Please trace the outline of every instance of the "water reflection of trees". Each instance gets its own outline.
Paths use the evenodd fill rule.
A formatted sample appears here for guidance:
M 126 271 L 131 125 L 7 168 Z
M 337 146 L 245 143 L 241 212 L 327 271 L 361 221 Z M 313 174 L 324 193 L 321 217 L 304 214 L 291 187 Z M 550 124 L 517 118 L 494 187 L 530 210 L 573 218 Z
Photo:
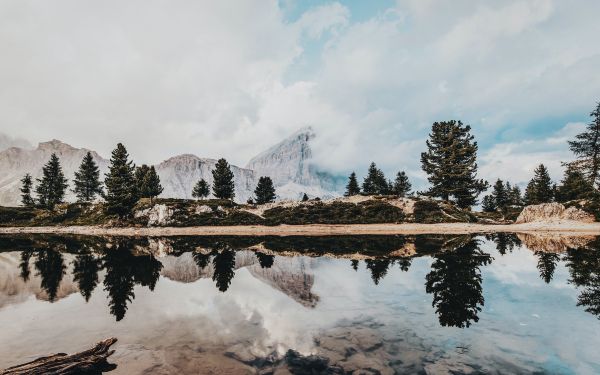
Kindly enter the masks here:
M 480 267 L 491 263 L 492 259 L 490 255 L 480 250 L 478 240 L 473 238 L 467 238 L 459 242 L 453 250 L 448 250 L 435 254 L 430 273 L 426 277 L 426 292 L 434 294 L 432 305 L 436 310 L 441 326 L 469 327 L 471 323 L 479 321 L 478 314 L 482 309 L 484 302 L 482 287 L 482 279 Z
M 537 267 L 539 271 L 540 276 L 546 283 L 550 283 L 552 279 L 557 266 L 560 259 L 560 255 L 556 253 L 538 251 L 534 253 L 538 258 Z
M 586 248 L 572 249 L 568 249 L 565 258 L 570 275 L 569 282 L 581 289 L 578 299 L 577 305 L 583 307 L 585 311 L 595 315 L 600 319 L 600 239 L 597 239 Z
M 96 257 L 95 255 L 90 252 L 86 252 L 77 255 L 73 263 L 73 278 L 75 282 L 77 282 L 80 293 L 85 299 L 88 302 L 99 281 L 98 273 L 101 268 L 102 264 L 101 260 Z
M 512 233 L 494 233 L 486 235 L 486 239 L 493 242 L 496 246 L 497 251 L 502 255 L 504 255 L 508 252 L 512 252 L 515 248 L 521 246 L 521 242 L 517 235 Z

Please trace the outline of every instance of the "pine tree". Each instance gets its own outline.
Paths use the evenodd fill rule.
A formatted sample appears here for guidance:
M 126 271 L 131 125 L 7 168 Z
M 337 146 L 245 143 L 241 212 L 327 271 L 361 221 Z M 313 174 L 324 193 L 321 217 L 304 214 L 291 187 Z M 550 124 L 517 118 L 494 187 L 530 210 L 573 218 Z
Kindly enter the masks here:
M 570 150 L 576 155 L 577 159 L 573 164 L 584 173 L 590 183 L 597 186 L 600 182 L 600 101 L 595 110 L 591 112 L 592 122 L 587 125 L 586 131 L 577 135 L 573 141 L 569 141 Z
M 218 199 L 229 199 L 233 200 L 235 194 L 234 175 L 230 168 L 228 163 L 223 157 L 217 161 L 215 168 L 212 172 L 213 178 L 213 195 Z
M 68 184 L 61 167 L 59 158 L 53 153 L 49 161 L 43 168 L 43 177 L 37 180 L 38 184 L 36 191 L 40 205 L 49 209 L 53 209 L 55 205 L 63 202 L 64 197 Z
M 263 204 L 267 203 L 274 202 L 276 196 L 275 193 L 275 189 L 272 181 L 270 177 L 260 177 L 256 188 L 254 192 L 256 197 L 256 204 Z
M 303 202 L 309 201 L 309 198 L 307 194 L 305 193 L 304 192 L 302 199 Z
M 397 172 L 396 178 L 393 184 L 392 193 L 400 197 L 405 197 L 409 195 L 412 188 L 412 185 L 409 180 L 408 177 L 404 171 Z
M 98 194 L 102 195 L 102 184 L 99 179 L 100 174 L 99 169 L 92 156 L 91 152 L 87 152 L 83 159 L 77 172 L 75 172 L 74 187 L 73 192 L 76 194 L 78 201 L 86 203 L 94 200 L 96 195 Z
M 31 194 L 33 184 L 31 174 L 26 174 L 21 180 L 22 186 L 20 190 L 21 192 L 21 202 L 23 206 L 28 207 L 32 207 L 36 204 Z
M 482 202 L 482 208 L 484 212 L 496 212 L 497 208 L 494 197 L 491 195 L 487 195 L 483 197 Z
M 518 207 L 523 205 L 523 200 L 520 188 L 517 185 L 513 186 L 510 192 L 510 204 Z
M 134 175 L 135 167 L 132 162 L 128 160 L 129 156 L 125 147 L 120 142 L 112 153 L 109 170 L 105 177 L 106 195 L 106 208 L 108 213 L 117 215 L 122 218 L 130 214 L 138 199 L 137 183 Z
M 389 190 L 389 186 L 384 174 L 381 170 L 377 168 L 376 163 L 372 162 L 369 168 L 368 173 L 363 182 L 362 189 L 364 194 L 371 195 L 381 195 L 386 194 Z
M 547 169 L 542 163 L 535 170 L 533 179 L 529 183 L 526 190 L 525 197 L 526 204 L 532 205 L 552 202 L 554 197 L 553 185 Z
M 142 166 L 137 166 L 135 169 L 134 175 L 136 183 L 138 196 L 140 198 L 149 198 L 148 189 L 146 183 L 145 178 L 149 171 L 149 166 L 145 164 L 140 165 Z
M 156 171 L 154 166 L 151 166 L 148 172 L 144 178 L 144 184 L 145 192 L 150 199 L 152 204 L 154 198 L 158 196 L 162 193 L 164 189 L 160 183 L 160 179 Z
M 504 184 L 502 180 L 498 179 L 494 185 L 492 195 L 494 199 L 496 208 L 502 210 L 500 211 L 505 211 L 510 203 L 508 193 L 506 189 L 507 186 Z
M 360 188 L 358 184 L 355 172 L 352 172 L 349 177 L 347 186 L 346 187 L 346 191 L 344 195 L 347 197 L 350 196 L 358 195 L 361 193 Z
M 192 197 L 202 199 L 206 198 L 209 194 L 210 193 L 208 184 L 207 183 L 204 179 L 200 179 L 195 185 L 192 192 Z
M 426 144 L 428 149 L 421 156 L 422 169 L 428 174 L 428 180 L 432 186 L 426 195 L 448 200 L 452 197 L 460 208 L 469 208 L 477 203 L 477 196 L 488 188 L 488 184 L 483 180 L 478 180 L 476 176 L 478 167 L 476 161 L 478 146 L 470 132 L 470 126 L 463 126 L 462 122 L 453 120 L 445 122 L 435 122 Z
M 556 196 L 556 200 L 559 202 L 565 202 L 582 199 L 590 198 L 594 192 L 594 187 L 585 176 L 583 172 L 571 164 L 567 164 L 563 180 L 561 181 L 561 185 L 557 187 Z

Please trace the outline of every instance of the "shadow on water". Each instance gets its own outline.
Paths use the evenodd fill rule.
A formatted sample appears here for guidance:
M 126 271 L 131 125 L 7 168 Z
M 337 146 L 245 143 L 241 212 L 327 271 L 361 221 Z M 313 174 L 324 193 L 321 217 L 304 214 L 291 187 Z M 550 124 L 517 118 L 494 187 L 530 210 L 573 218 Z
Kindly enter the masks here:
M 593 239 L 571 248 L 573 241 L 558 245 L 555 240 L 550 246 L 534 238 L 505 233 L 497 233 L 484 236 L 459 235 L 295 237 L 191 237 L 145 238 L 69 236 L 0 236 L 0 252 L 20 251 L 19 274 L 24 282 L 31 282 L 32 272 L 40 278 L 40 287 L 45 293 L 49 302 L 54 302 L 68 268 L 63 255 L 70 254 L 74 256 L 71 269 L 72 277 L 85 301 L 89 300 L 100 283 L 107 294 L 109 311 L 118 322 L 125 317 L 129 305 L 134 302 L 136 285 L 153 291 L 159 280 L 163 266 L 159 258 L 165 254 L 177 258 L 189 253 L 193 262 L 201 272 L 208 272 L 218 291 L 227 292 L 234 278 L 236 270 L 236 256 L 239 250 L 252 251 L 261 269 L 270 270 L 278 257 L 327 257 L 348 259 L 351 268 L 358 272 L 362 261 L 374 284 L 379 285 L 393 267 L 409 273 L 413 259 L 426 256 L 432 259 L 430 269 L 425 278 L 425 291 L 432 296 L 432 304 L 441 326 L 466 328 L 479 321 L 479 315 L 484 305 L 482 268 L 491 264 L 494 258 L 481 249 L 482 239 L 492 242 L 500 256 L 507 256 L 525 243 L 535 253 L 540 279 L 550 284 L 558 264 L 564 262 L 570 273 L 569 282 L 580 289 L 577 305 L 600 318 L 600 239 Z M 543 246 L 552 247 L 552 251 L 542 251 Z

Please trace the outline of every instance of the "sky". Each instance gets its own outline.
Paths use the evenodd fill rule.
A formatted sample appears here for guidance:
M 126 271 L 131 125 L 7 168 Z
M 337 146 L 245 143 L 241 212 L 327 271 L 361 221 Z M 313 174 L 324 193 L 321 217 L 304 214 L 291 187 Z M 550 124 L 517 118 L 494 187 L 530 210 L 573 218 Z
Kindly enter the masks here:
M 470 125 L 479 145 L 480 176 L 492 181 L 499 177 L 519 184 L 528 181 L 536 164 L 547 163 L 554 180 L 561 177 L 561 162 L 572 158 L 565 142 L 583 129 L 600 97 L 600 22 L 600 2 L 580 0 L 454 0 L 342 1 L 256 0 L 234 1 L 163 0 L 99 1 L 58 0 L 50 1 L 3 0 L 0 4 L 0 131 L 7 139 L 24 139 L 34 144 L 56 138 L 77 147 L 93 148 L 106 158 L 117 142 L 123 142 L 137 163 L 156 163 L 176 154 L 191 153 L 204 157 L 224 157 L 240 167 L 256 154 L 303 127 L 312 126 L 317 134 L 314 147 L 315 163 L 331 172 L 364 174 L 369 163 L 374 160 L 388 175 L 404 169 L 418 184 L 424 181 L 419 160 L 432 122 L 455 119 Z

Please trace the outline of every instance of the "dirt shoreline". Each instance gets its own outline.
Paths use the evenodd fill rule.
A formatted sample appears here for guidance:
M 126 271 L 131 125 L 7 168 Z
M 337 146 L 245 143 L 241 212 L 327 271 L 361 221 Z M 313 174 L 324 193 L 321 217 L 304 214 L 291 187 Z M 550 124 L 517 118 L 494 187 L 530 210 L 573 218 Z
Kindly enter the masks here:
M 544 233 L 572 235 L 600 235 L 600 223 L 563 222 L 537 222 L 522 224 L 494 225 L 463 223 L 424 224 L 407 223 L 403 224 L 372 224 L 328 225 L 322 224 L 300 225 L 260 226 L 256 225 L 240 226 L 164 227 L 137 228 L 131 227 L 70 226 L 32 227 L 0 227 L 0 234 L 63 234 L 125 236 L 295 236 L 369 235 L 453 234 L 491 233 L 498 232 L 527 233 Z

